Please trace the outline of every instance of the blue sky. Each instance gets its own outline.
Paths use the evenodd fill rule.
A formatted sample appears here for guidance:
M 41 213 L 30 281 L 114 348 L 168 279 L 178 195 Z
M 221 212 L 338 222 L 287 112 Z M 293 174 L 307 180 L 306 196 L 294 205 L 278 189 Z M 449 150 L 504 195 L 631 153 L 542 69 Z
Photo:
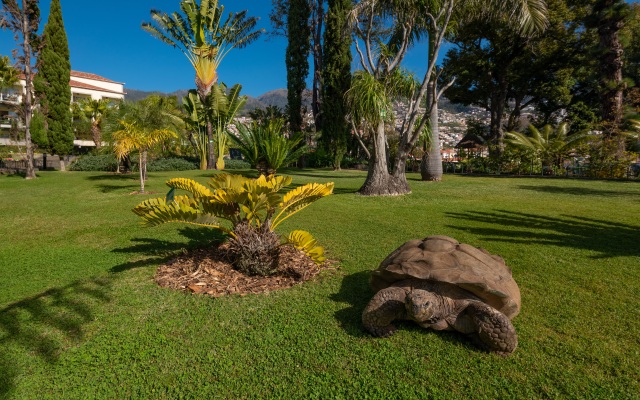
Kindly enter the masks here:
M 194 87 L 194 72 L 186 57 L 179 51 L 159 41 L 140 28 L 142 22 L 150 20 L 150 9 L 154 8 L 170 13 L 179 9 L 179 0 L 119 0 L 99 1 L 61 0 L 62 11 L 70 49 L 72 69 L 80 71 L 94 73 L 125 84 L 125 89 L 156 90 L 167 92 Z M 243 93 L 256 96 L 271 90 L 286 87 L 286 74 L 284 62 L 286 39 L 265 36 L 243 49 L 233 49 L 223 61 L 219 69 L 220 80 L 230 85 L 238 83 L 243 85 Z M 270 30 L 269 15 L 272 0 L 222 0 L 226 11 L 249 10 L 250 15 L 260 17 L 259 26 Z M 0 31 L 0 55 L 10 55 L 17 46 L 10 31 Z M 40 0 L 42 18 L 40 28 L 44 28 L 48 17 L 50 0 Z
M 150 9 L 154 8 L 170 13 L 179 9 L 179 0 L 119 0 L 99 1 L 61 0 L 62 11 L 70 48 L 72 68 L 79 71 L 94 73 L 125 84 L 125 88 L 170 92 L 194 87 L 194 73 L 184 54 L 152 37 L 140 28 L 142 22 L 150 20 Z M 286 45 L 285 38 L 266 35 L 245 48 L 232 50 L 222 63 L 218 71 L 220 79 L 228 85 L 239 83 L 243 86 L 243 94 L 258 96 L 268 91 L 286 87 L 286 74 L 284 60 Z M 220 0 L 227 12 L 247 9 L 251 16 L 260 17 L 259 27 L 270 30 L 269 15 L 272 0 Z M 419 46 L 410 53 L 406 60 L 407 67 L 418 73 L 424 73 L 424 46 Z M 17 45 L 11 32 L 0 30 L 0 55 L 9 55 Z M 43 29 L 48 17 L 50 0 L 40 0 L 42 19 L 40 29 Z

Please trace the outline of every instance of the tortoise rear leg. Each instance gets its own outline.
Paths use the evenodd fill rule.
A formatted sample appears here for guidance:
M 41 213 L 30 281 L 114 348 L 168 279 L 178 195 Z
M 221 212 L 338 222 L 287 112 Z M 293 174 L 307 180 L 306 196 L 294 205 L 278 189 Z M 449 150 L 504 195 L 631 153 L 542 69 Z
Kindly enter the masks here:
M 469 333 L 472 339 L 482 347 L 488 351 L 502 356 L 506 356 L 512 353 L 517 347 L 517 335 L 515 329 L 507 316 L 494 308 L 482 302 L 471 302 L 459 315 L 456 324 L 456 329 L 464 333 Z
M 405 319 L 405 300 L 407 293 L 403 288 L 391 287 L 383 289 L 376 293 L 365 309 L 362 315 L 362 321 L 365 329 L 375 336 L 382 337 L 387 337 L 393 335 L 397 329 L 390 323 L 394 320 L 399 319 Z

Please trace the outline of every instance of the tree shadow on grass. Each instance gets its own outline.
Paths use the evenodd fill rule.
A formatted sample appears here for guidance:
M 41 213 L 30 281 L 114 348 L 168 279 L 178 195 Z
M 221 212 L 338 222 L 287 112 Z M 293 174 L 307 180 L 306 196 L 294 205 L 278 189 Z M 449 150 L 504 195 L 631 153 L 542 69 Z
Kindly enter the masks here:
M 628 191 L 616 190 L 603 190 L 591 188 L 567 187 L 536 185 L 520 185 L 519 189 L 556 194 L 566 194 L 580 196 L 592 196 L 615 197 L 629 197 L 633 200 L 640 201 L 640 196 L 636 193 Z
M 599 259 L 623 256 L 640 256 L 640 248 L 637 244 L 640 226 L 582 217 L 567 215 L 556 217 L 502 210 L 496 210 L 491 212 L 470 211 L 457 213 L 446 213 L 451 218 L 481 224 L 483 226 L 463 225 L 448 225 L 453 228 L 483 236 L 483 240 L 492 241 L 499 241 L 525 245 L 533 243 L 588 250 L 598 253 L 590 258 Z
M 96 188 L 102 193 L 109 193 L 119 191 L 124 191 L 128 193 L 135 191 L 140 190 L 140 184 L 134 184 L 124 185 L 108 185 L 104 184 L 96 185 Z M 152 194 L 155 192 L 147 192 L 144 194 Z
M 86 177 L 87 180 L 94 181 L 102 181 L 106 180 L 111 181 L 135 181 L 139 179 L 139 175 L 136 173 L 117 173 L 108 173 L 97 175 L 91 175 Z
M 110 276 L 77 281 L 63 287 L 50 289 L 37 295 L 23 299 L 0 309 L 0 397 L 8 396 L 14 389 L 16 377 L 21 373 L 14 359 L 32 356 L 40 358 L 51 365 L 58 360 L 60 354 L 66 347 L 79 343 L 84 337 L 83 326 L 94 320 L 92 309 L 102 303 L 107 303 L 111 301 L 110 295 L 112 280 Z
M 114 249 L 112 252 L 121 253 L 134 254 L 145 258 L 111 267 L 111 272 L 121 272 L 132 269 L 141 267 L 145 267 L 151 264 L 160 264 L 165 263 L 176 257 L 180 252 L 184 252 L 191 249 L 213 246 L 220 243 L 224 240 L 225 235 L 219 231 L 209 228 L 198 228 L 186 227 L 179 230 L 180 234 L 188 239 L 188 243 L 180 242 L 174 242 L 149 238 L 138 238 L 130 240 L 133 244 L 128 247 Z
M 348 334 L 355 337 L 366 337 L 370 335 L 364 329 L 361 321 L 362 312 L 373 295 L 372 290 L 369 285 L 370 271 L 364 271 L 346 276 L 343 278 L 339 292 L 335 293 L 330 296 L 331 300 L 342 303 L 348 303 L 347 307 L 340 310 L 335 313 L 335 317 Z

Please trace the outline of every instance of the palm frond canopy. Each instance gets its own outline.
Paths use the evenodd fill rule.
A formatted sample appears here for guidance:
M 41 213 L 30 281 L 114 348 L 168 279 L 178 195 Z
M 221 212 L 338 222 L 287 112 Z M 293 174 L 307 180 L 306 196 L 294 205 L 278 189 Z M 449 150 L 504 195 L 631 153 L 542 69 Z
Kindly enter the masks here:
M 257 39 L 264 30 L 255 30 L 258 19 L 254 17 L 247 17 L 247 12 L 230 13 L 227 18 L 223 20 L 224 7 L 218 4 L 218 0 L 202 0 L 199 5 L 196 0 L 182 0 L 180 4 L 181 12 L 174 12 L 170 14 L 157 10 L 151 10 L 151 16 L 152 22 L 143 22 L 142 28 L 158 39 L 181 51 L 188 59 L 194 68 L 196 75 L 195 80 L 199 93 L 206 95 L 217 81 L 217 69 L 221 61 L 231 49 L 244 47 Z

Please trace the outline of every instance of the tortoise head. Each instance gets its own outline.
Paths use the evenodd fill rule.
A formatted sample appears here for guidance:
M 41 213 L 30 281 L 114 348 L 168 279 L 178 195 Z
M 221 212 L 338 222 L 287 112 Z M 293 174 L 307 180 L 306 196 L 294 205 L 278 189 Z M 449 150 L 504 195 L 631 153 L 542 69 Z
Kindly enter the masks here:
M 425 290 L 415 289 L 410 291 L 407 295 L 405 303 L 407 314 L 411 319 L 421 323 L 434 323 L 441 318 L 438 308 L 439 303 L 437 298 L 438 296 L 431 292 Z

